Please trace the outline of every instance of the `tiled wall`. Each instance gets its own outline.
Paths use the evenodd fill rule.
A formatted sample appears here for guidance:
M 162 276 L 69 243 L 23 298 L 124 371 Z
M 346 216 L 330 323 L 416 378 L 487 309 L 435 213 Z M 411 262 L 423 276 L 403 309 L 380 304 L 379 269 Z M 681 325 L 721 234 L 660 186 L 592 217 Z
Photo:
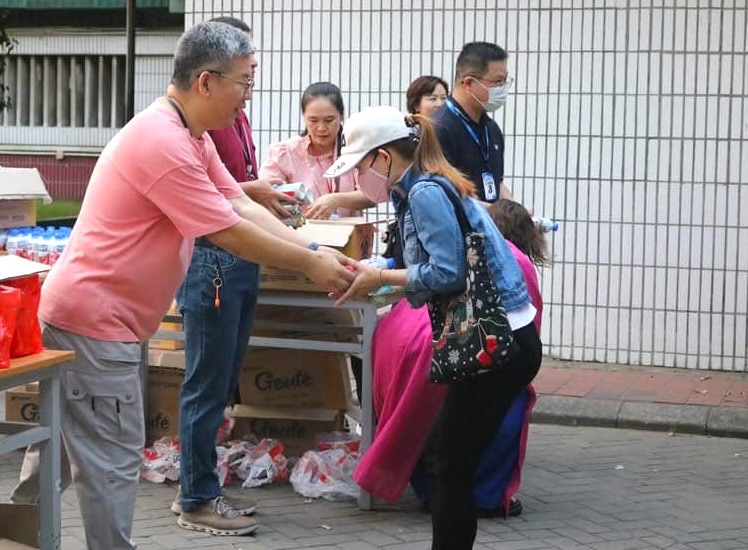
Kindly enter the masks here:
M 542 337 L 548 354 L 565 359 L 746 371 L 748 299 L 748 131 L 747 10 L 745 1 L 713 1 L 509 0 L 505 2 L 439 0 L 341 1 L 187 0 L 187 26 L 216 15 L 239 15 L 253 27 L 260 58 L 259 83 L 250 110 L 262 154 L 269 142 L 287 137 L 301 129 L 298 102 L 301 89 L 317 80 L 331 80 L 342 87 L 349 113 L 371 104 L 390 104 L 403 108 L 407 83 L 421 74 L 438 74 L 451 81 L 456 56 L 465 41 L 490 40 L 508 48 L 515 85 L 506 108 L 496 115 L 507 136 L 507 179 L 517 198 L 537 212 L 560 220 L 561 230 L 552 238 L 555 266 L 541 270 L 543 294 L 547 305 Z

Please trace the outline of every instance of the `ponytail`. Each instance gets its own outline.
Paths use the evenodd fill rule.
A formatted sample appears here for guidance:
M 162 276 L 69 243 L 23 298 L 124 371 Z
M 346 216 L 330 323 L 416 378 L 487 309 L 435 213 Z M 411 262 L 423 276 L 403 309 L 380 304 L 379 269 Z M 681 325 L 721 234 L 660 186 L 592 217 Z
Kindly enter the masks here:
M 381 147 L 390 147 L 403 157 L 412 161 L 415 171 L 423 173 L 429 173 L 442 176 L 454 184 L 461 196 L 475 196 L 475 187 L 472 181 L 450 164 L 443 154 L 434 126 L 428 117 L 420 114 L 407 115 L 405 120 L 406 126 L 411 127 L 414 135 L 397 140 Z

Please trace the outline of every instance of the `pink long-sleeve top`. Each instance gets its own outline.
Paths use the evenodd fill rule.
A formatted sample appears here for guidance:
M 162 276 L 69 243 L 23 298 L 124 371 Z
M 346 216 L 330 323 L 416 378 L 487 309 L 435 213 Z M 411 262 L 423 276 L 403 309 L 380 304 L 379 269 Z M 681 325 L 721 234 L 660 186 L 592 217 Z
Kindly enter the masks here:
M 335 152 L 326 155 L 316 156 L 310 154 L 309 148 L 311 140 L 308 136 L 296 136 L 287 140 L 270 145 L 266 159 L 259 171 L 259 179 L 279 178 L 289 183 L 302 182 L 312 191 L 315 199 L 330 193 L 355 191 L 358 187 L 356 170 L 339 178 L 325 178 L 323 174 L 332 164 L 335 159 Z M 340 209 L 339 214 L 344 217 L 358 214 L 346 209 Z

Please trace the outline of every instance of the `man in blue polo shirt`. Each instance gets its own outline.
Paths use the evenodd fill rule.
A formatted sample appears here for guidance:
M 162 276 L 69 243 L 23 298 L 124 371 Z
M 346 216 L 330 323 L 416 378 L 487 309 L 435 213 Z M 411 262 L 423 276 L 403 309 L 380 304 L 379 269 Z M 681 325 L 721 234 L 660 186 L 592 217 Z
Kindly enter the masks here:
M 438 137 L 445 155 L 449 162 L 465 174 L 474 182 L 479 200 L 490 203 L 502 198 L 512 198 L 512 194 L 504 183 L 504 138 L 499 126 L 487 113 L 503 107 L 512 81 L 508 78 L 507 61 L 508 55 L 506 51 L 495 44 L 484 42 L 473 42 L 465 45 L 457 58 L 454 91 L 445 104 L 431 115 L 437 126 Z

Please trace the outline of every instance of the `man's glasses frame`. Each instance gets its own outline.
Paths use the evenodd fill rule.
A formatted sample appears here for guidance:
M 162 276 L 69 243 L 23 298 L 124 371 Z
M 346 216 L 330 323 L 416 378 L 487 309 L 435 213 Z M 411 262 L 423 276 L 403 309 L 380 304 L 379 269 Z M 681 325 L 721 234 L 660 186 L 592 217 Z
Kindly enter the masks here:
M 221 77 L 238 84 L 242 86 L 244 90 L 245 95 L 252 89 L 255 83 L 254 79 L 250 79 L 246 81 L 239 80 L 232 77 L 220 71 L 211 69 L 207 69 L 207 72 L 214 74 Z

